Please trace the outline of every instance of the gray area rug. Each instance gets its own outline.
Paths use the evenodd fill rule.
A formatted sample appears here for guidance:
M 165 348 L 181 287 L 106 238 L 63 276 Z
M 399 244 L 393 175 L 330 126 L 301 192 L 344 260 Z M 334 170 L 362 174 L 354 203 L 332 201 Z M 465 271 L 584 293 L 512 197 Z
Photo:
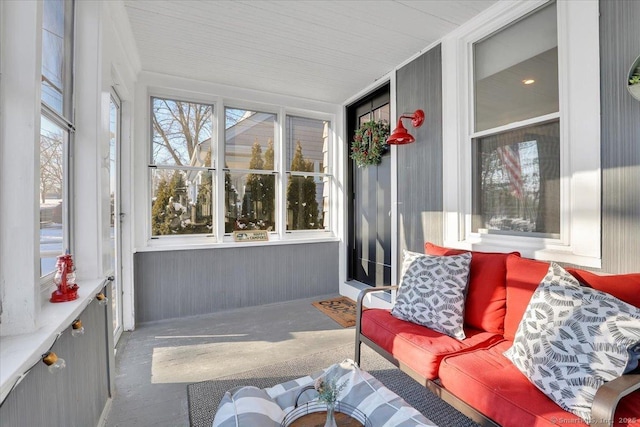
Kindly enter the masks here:
M 195 427 L 211 427 L 219 402 L 226 391 L 238 386 L 250 385 L 265 388 L 315 372 L 347 358 L 353 358 L 353 345 L 336 348 L 280 363 L 268 365 L 261 368 L 226 377 L 191 384 L 187 386 L 190 426 Z M 443 401 L 363 344 L 362 349 L 361 368 L 367 371 L 436 424 L 443 427 L 477 427 L 478 425 Z

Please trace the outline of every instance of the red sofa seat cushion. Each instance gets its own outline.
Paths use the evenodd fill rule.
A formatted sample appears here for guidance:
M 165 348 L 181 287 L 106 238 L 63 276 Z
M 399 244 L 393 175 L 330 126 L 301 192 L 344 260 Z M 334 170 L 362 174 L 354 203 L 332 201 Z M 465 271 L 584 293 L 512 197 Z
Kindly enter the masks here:
M 512 345 L 512 341 L 503 341 L 486 348 L 443 358 L 440 369 L 440 381 L 445 388 L 502 426 L 547 426 L 570 425 L 587 426 L 580 418 L 573 414 L 565 411 L 535 387 L 502 353 Z M 635 392 L 622 399 L 617 409 L 615 419 L 615 426 L 626 425 L 617 422 L 626 418 L 630 421 L 638 417 L 638 409 L 640 405 L 640 392 Z
M 550 264 L 546 262 L 537 261 L 513 255 L 508 255 L 506 262 L 506 312 L 504 326 L 504 338 L 513 342 L 518 327 L 533 294 L 546 274 Z
M 506 260 L 509 253 L 495 253 L 461 250 L 442 247 L 429 243 L 425 243 L 425 254 L 432 255 L 447 256 L 471 252 L 472 256 L 465 308 L 465 324 L 473 328 L 499 334 L 504 333 L 504 320 L 506 312 Z M 518 252 L 513 252 L 513 256 L 520 256 Z
M 390 310 L 382 309 L 367 309 L 362 313 L 361 328 L 362 334 L 377 344 L 397 359 L 420 375 L 428 379 L 437 379 L 440 362 L 446 356 L 461 351 L 466 351 L 489 345 L 502 339 L 500 335 L 469 328 L 464 329 L 467 338 L 461 341 L 423 326 L 404 321 L 391 316 Z
M 567 268 L 567 271 L 581 283 L 591 288 L 605 292 L 623 301 L 636 307 L 640 307 L 640 273 L 612 275 L 599 275 L 588 271 L 572 268 Z

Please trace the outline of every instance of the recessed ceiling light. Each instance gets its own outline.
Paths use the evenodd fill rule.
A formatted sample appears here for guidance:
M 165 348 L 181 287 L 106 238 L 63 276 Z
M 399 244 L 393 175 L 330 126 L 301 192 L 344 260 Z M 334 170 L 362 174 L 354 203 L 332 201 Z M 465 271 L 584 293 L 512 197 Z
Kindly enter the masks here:
M 522 83 L 526 85 L 530 85 L 534 83 L 536 81 L 533 79 L 526 79 L 522 80 Z

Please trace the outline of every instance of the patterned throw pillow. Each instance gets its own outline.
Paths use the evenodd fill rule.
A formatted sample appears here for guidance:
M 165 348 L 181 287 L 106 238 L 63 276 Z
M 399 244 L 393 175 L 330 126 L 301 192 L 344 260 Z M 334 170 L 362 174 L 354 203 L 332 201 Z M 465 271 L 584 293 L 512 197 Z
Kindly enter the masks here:
M 472 255 L 468 253 L 452 256 L 429 256 L 413 252 L 405 251 L 402 269 L 402 277 L 396 300 L 391 313 L 394 317 L 428 327 L 434 330 L 461 340 L 466 338 L 463 328 L 465 295 L 468 281 L 470 263 Z
M 564 409 L 577 415 L 589 423 L 594 396 L 601 385 L 622 375 L 629 361 L 629 350 L 640 343 L 640 310 L 608 294 L 583 286 L 559 265 L 551 263 L 547 274 L 533 295 L 516 333 L 513 345 L 504 354 L 533 384 Z

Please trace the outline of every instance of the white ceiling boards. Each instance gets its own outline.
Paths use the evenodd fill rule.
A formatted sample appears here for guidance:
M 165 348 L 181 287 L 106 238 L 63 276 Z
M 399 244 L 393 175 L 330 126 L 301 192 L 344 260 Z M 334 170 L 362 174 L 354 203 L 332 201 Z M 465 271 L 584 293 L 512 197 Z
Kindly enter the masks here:
M 140 57 L 142 70 L 187 78 L 333 103 L 340 103 L 362 90 L 432 43 L 493 4 L 494 0 L 454 0 L 300 1 L 247 0 L 243 1 L 190 1 L 124 0 L 125 6 Z

